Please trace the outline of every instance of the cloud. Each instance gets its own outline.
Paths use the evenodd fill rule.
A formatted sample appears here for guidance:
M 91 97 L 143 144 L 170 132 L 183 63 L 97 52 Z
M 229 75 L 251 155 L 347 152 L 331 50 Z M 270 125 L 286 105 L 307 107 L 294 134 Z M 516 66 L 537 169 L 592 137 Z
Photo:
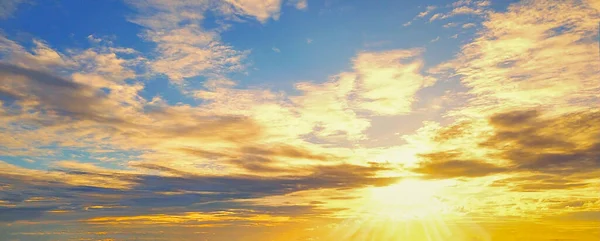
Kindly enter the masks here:
M 490 186 L 499 187 L 508 187 L 511 191 L 520 192 L 542 192 L 550 190 L 571 190 L 584 188 L 590 184 L 585 181 L 578 180 L 571 178 L 566 178 L 560 175 L 544 174 L 538 174 L 536 175 L 530 175 L 511 177 L 498 180 L 493 182 Z M 574 204 L 563 204 L 567 206 Z
M 279 156 L 295 158 L 303 158 L 308 159 L 319 160 L 323 161 L 328 160 L 339 158 L 331 155 L 313 153 L 309 150 L 296 147 L 288 145 L 280 145 L 282 146 L 260 147 L 246 147 L 241 150 L 244 154 L 262 155 L 275 156 Z
M 12 222 L 22 220 L 31 220 L 39 218 L 43 216 L 46 211 L 52 209 L 52 207 L 36 207 L 8 208 L 0 207 L 0 222 Z
M 430 153 L 421 155 L 423 162 L 415 171 L 434 177 L 473 177 L 490 175 L 505 172 L 526 172 L 567 176 L 596 172 L 600 166 L 600 144 L 598 137 L 600 133 L 600 116 L 598 112 L 592 110 L 549 116 L 543 116 L 536 110 L 520 110 L 495 114 L 489 118 L 489 123 L 493 129 L 482 133 L 476 130 L 477 126 L 468 122 L 463 123 L 437 133 L 435 138 L 437 142 L 453 142 L 457 139 L 470 140 L 482 140 L 477 143 L 479 154 L 471 149 L 463 148 Z M 520 188 L 533 188 L 537 187 L 541 189 L 576 187 L 586 185 L 575 183 L 563 186 L 552 183 L 548 184 L 544 183 Z M 480 133 L 484 138 L 472 138 L 464 133 Z M 487 163 L 470 159 L 476 157 L 488 160 Z
M 445 28 L 449 28 L 453 27 L 457 25 L 456 23 L 451 22 L 449 23 L 448 23 L 442 26 Z
M 319 189 L 345 189 L 372 186 L 384 186 L 396 182 L 398 178 L 376 177 L 378 172 L 388 170 L 388 167 L 374 165 L 362 166 L 345 164 L 313 167 L 309 174 L 273 178 L 254 176 L 208 176 L 179 171 L 156 165 L 145 165 L 145 168 L 165 171 L 164 175 L 151 175 L 140 172 L 112 170 L 73 162 L 62 162 L 58 169 L 47 171 L 35 171 L 17 167 L 0 162 L 4 167 L 0 173 L 0 179 L 6 186 L 0 196 L 1 200 L 20 205 L 19 207 L 3 207 L 2 220 L 12 221 L 17 220 L 17 213 L 32 213 L 24 218 L 32 221 L 41 218 L 48 220 L 73 215 L 87 218 L 89 222 L 121 222 L 136 221 L 140 215 L 147 215 L 157 208 L 171 208 L 174 212 L 195 213 L 209 213 L 235 209 L 250 210 L 249 216 L 242 213 L 230 213 L 226 216 L 210 216 L 208 224 L 227 222 L 233 219 L 245 220 L 250 217 L 277 213 L 277 216 L 309 214 L 323 212 L 311 209 L 309 205 L 302 209 L 269 207 L 253 203 L 240 204 L 238 201 Z M 43 213 L 52 210 L 70 210 L 79 211 L 83 209 L 88 210 L 85 214 L 69 213 L 47 213 L 42 218 Z M 104 216 L 114 208 L 118 209 L 121 215 L 128 215 L 117 219 Z M 35 206 L 36 202 L 23 202 L 32 198 L 48 201 L 41 207 Z M 261 220 L 252 220 L 260 223 Z
M 236 13 L 244 15 L 248 15 L 254 17 L 261 22 L 266 22 L 269 18 L 278 19 L 281 6 L 281 0 L 225 0 L 225 2 L 231 4 L 235 10 Z M 300 6 L 303 5 L 299 2 Z
M 162 155 L 173 155 L 193 157 L 179 151 L 178 142 L 184 140 L 191 149 L 204 140 L 210 140 L 217 145 L 252 140 L 257 141 L 269 135 L 273 136 L 278 133 L 267 133 L 253 119 L 234 113 L 217 113 L 211 112 L 210 106 L 191 107 L 186 105 L 168 106 L 158 98 L 148 101 L 138 95 L 144 86 L 135 81 L 124 82 L 125 79 L 135 77 L 136 73 L 131 70 L 138 59 L 123 59 L 119 54 L 136 54 L 126 49 L 101 47 L 100 49 L 91 49 L 75 52 L 65 58 L 74 65 L 78 65 L 80 72 L 73 73 L 70 78 L 51 74 L 50 69 L 53 65 L 49 62 L 45 65 L 26 64 L 26 68 L 8 64 L 1 64 L 2 87 L 0 92 L 4 100 L 9 100 L 11 104 L 2 108 L 9 115 L 1 120 L 7 125 L 16 127 L 2 130 L 3 141 L 3 154 L 18 155 L 20 149 L 25 150 L 24 142 L 30 143 L 27 147 L 31 154 L 34 149 L 52 143 L 62 146 L 99 149 L 134 150 L 156 150 Z M 211 129 L 218 126 L 231 130 L 219 133 L 230 133 L 224 136 L 220 134 L 212 133 Z M 214 86 L 230 86 L 225 82 L 221 81 Z M 27 131 L 19 131 L 26 126 L 36 127 Z M 216 150 L 229 149 L 227 144 Z M 31 65 L 41 70 L 30 69 Z
M 200 75 L 220 75 L 225 73 L 237 71 L 243 68 L 241 62 L 248 53 L 235 50 L 231 47 L 220 42 L 216 33 L 203 31 L 198 25 L 187 25 L 179 28 L 162 30 L 158 29 L 146 32 L 146 38 L 158 44 L 157 50 L 161 56 L 151 63 L 153 70 L 159 73 L 164 73 L 172 80 L 181 83 L 184 79 Z
M 225 226 L 238 225 L 242 222 L 261 223 L 261 224 L 266 223 L 281 224 L 290 221 L 292 217 L 282 216 L 278 216 L 266 214 L 245 214 L 242 212 L 237 212 L 233 211 L 220 211 L 209 213 L 204 213 L 188 212 L 184 214 L 172 214 L 168 215 L 164 214 L 132 216 L 117 216 L 97 217 L 86 220 L 88 222 L 93 224 L 112 225 L 129 225 L 133 224 L 140 225 L 153 225 L 170 224 L 183 225 L 204 224 L 208 227 L 214 225 L 216 226 L 221 223 Z M 206 225 L 207 221 L 213 224 Z
M 455 15 L 464 15 L 469 14 L 478 15 L 483 14 L 483 10 L 481 9 L 476 9 L 464 6 L 459 7 L 455 8 L 451 11 L 450 15 L 454 16 Z
M 463 28 L 468 29 L 466 28 L 471 28 L 476 26 L 476 24 L 472 23 L 465 23 L 467 24 L 463 24 L 462 27 Z
M 272 50 L 277 53 L 281 53 L 281 50 L 279 48 L 273 47 Z
M 421 12 L 414 17 L 409 21 L 403 24 L 404 27 L 411 25 L 415 20 L 426 17 L 427 16 L 433 11 L 438 8 L 436 7 L 438 6 L 434 6 L 430 5 L 431 6 L 427 6 L 425 11 Z
M 466 1 L 460 0 L 453 3 L 449 6 L 447 6 L 452 8 L 452 10 L 448 12 L 442 12 L 434 14 L 429 20 L 430 23 L 436 20 L 440 20 L 449 18 L 454 17 L 458 15 L 474 15 L 478 17 L 483 17 L 490 11 L 485 8 L 489 8 L 490 2 L 489 1 Z
M 592 221 L 596 222 L 600 220 L 600 211 L 583 211 L 579 212 L 574 212 L 561 216 L 560 218 L 564 220 L 573 221 Z
M 304 10 L 306 10 L 308 7 L 308 1 L 306 0 L 291 0 L 293 1 L 289 1 L 289 3 L 294 5 L 297 9 Z
M 417 16 L 418 18 L 422 18 L 427 16 L 428 15 L 434 10 L 438 7 L 434 6 L 427 6 L 426 9 L 426 11 L 420 12 Z
M 585 172 L 591 168 L 596 168 L 600 167 L 598 159 L 600 155 L 600 143 L 595 139 L 600 133 L 600 125 L 596 124 L 600 119 L 599 113 L 593 111 L 577 112 L 546 119 L 536 116 L 537 112 L 529 111 L 518 111 L 494 115 L 489 122 L 497 128 L 496 133 L 481 145 L 486 147 L 499 148 L 510 144 L 511 148 L 503 148 L 500 156 L 513 161 L 518 168 L 537 172 L 569 174 L 579 172 Z
M 406 114 L 412 112 L 412 105 L 416 100 L 414 96 L 418 90 L 432 84 L 433 80 L 420 74 L 422 64 L 420 49 L 413 49 L 403 50 L 396 50 L 377 52 L 361 52 L 353 60 L 353 71 L 340 73 L 324 83 L 304 82 L 295 83 L 295 88 L 300 92 L 295 95 L 288 95 L 260 89 L 238 89 L 231 85 L 223 87 L 216 86 L 194 92 L 195 96 L 208 102 L 204 108 L 212 110 L 213 114 L 221 114 L 225 113 L 249 116 L 262 123 L 270 123 L 267 132 L 273 131 L 275 135 L 297 138 L 303 135 L 311 134 L 319 138 L 336 138 L 359 139 L 363 137 L 363 132 L 370 124 L 368 119 L 362 117 L 357 113 L 361 112 L 384 116 L 389 115 Z
M 551 1 L 529 1 L 511 5 L 506 12 L 490 13 L 476 39 L 463 47 L 458 58 L 445 64 L 452 73 L 461 77 L 462 84 L 471 89 L 469 93 L 474 97 L 468 110 L 462 110 L 462 114 L 486 113 L 486 110 L 493 111 L 497 108 L 531 107 L 538 106 L 582 106 L 595 100 L 594 94 L 600 87 L 595 80 L 599 70 L 592 66 L 599 61 L 593 53 L 598 46 L 591 36 L 597 33 L 597 21 L 600 17 L 596 10 L 575 1 L 565 1 L 558 4 Z M 558 15 L 552 15 L 557 9 L 562 12 Z M 539 19 L 535 16 L 548 16 Z M 533 30 L 529 33 L 525 28 Z M 521 15 L 526 12 L 531 15 Z M 564 56 L 559 58 L 554 56 Z
M 240 228 L 303 223 L 305 219 L 343 216 L 345 209 L 326 208 L 331 201 L 341 200 L 345 203 L 362 196 L 358 189 L 393 184 L 400 179 L 390 174 L 420 175 L 423 179 L 454 179 L 456 186 L 438 196 L 463 213 L 479 218 L 507 216 L 539 218 L 558 212 L 591 211 L 599 204 L 589 200 L 599 173 L 599 114 L 589 107 L 597 98 L 592 55 L 588 53 L 594 31 L 591 22 L 580 20 L 598 17 L 590 5 L 558 4 L 558 14 L 551 14 L 550 2 L 534 1 L 511 5 L 506 12 L 488 12 L 484 8 L 478 16 L 486 18 L 474 41 L 462 48 L 456 60 L 444 63 L 434 77 L 425 73 L 422 49 L 401 49 L 373 52 L 360 52 L 350 61 L 350 68 L 324 81 L 301 81 L 289 93 L 262 87 L 239 85 L 224 75 L 243 69 L 243 59 L 248 53 L 222 42 L 219 35 L 229 27 L 219 21 L 213 30 L 202 27 L 206 11 L 223 21 L 265 21 L 278 18 L 280 3 L 241 1 L 149 1 L 131 3 L 138 12 L 129 19 L 144 28 L 143 38 L 157 44 L 155 56 L 147 57 L 132 49 L 119 47 L 90 35 L 91 49 L 58 51 L 39 39 L 27 48 L 1 37 L 0 79 L 0 156 L 8 156 L 0 167 L 0 219 L 18 226 L 29 222 L 67 225 L 78 222 L 82 228 L 110 229 L 118 239 L 127 228 L 117 224 L 175 226 L 190 228 L 209 228 L 230 225 Z M 377 117 L 405 125 L 405 117 L 413 121 L 420 91 L 436 83 L 435 88 L 459 88 L 443 94 L 465 100 L 465 104 L 441 114 L 440 123 L 428 122 L 415 134 L 392 140 L 399 148 L 367 148 L 360 145 Z M 141 78 L 145 68 L 154 73 L 161 73 L 185 87 L 186 79 L 204 75 L 206 82 L 184 92 L 196 98 L 193 104 L 174 104 L 160 96 L 143 97 L 146 83 Z M 461 1 L 451 8 L 458 14 L 473 14 L 490 2 Z M 378 165 L 365 161 L 386 152 L 394 153 L 394 160 L 416 165 Z M 28 169 L 9 164 L 18 154 L 32 157 L 44 170 Z M 525 12 L 544 17 L 534 21 Z M 117 160 L 109 163 L 95 161 L 100 158 Z
M 419 167 L 414 169 L 415 172 L 424 174 L 429 178 L 445 178 L 468 177 L 479 177 L 506 172 L 506 168 L 497 166 L 493 164 L 475 160 L 460 160 L 458 154 L 442 152 L 443 153 L 432 153 L 421 156 L 428 161 L 421 163 Z
M 70 64 L 65 58 L 65 56 L 60 54 L 47 45 L 48 44 L 40 40 L 32 40 L 34 47 L 31 51 L 25 50 L 22 46 L 15 42 L 6 38 L 5 36 L 0 35 L 0 53 L 5 56 L 2 59 L 9 60 L 11 64 L 26 67 L 37 66 L 37 68 L 52 67 L 63 67 Z
M 92 43 L 93 43 L 97 44 L 101 42 L 103 40 L 100 38 L 98 38 L 91 34 L 87 36 L 87 39 Z
M 44 145 L 45 140 L 64 147 L 75 147 L 85 151 L 124 150 L 142 151 L 142 155 L 135 157 L 126 155 L 122 163 L 127 170 L 112 170 L 88 163 L 63 161 L 50 164 L 53 170 L 39 171 L 16 167 L 5 163 L 0 174 L 3 183 L 9 183 L 9 189 L 3 189 L 2 199 L 12 205 L 34 197 L 41 197 L 61 203 L 50 210 L 87 210 L 93 216 L 105 209 L 92 207 L 137 207 L 135 212 L 148 212 L 144 207 L 176 207 L 204 202 L 218 202 L 292 193 L 298 191 L 325 188 L 356 188 L 374 185 L 389 185 L 398 179 L 377 177 L 377 172 L 390 170 L 377 166 L 361 166 L 346 164 L 344 158 L 303 142 L 286 140 L 285 145 L 278 138 L 283 135 L 280 128 L 264 125 L 270 109 L 289 108 L 289 104 L 273 105 L 281 97 L 275 94 L 265 99 L 265 109 L 256 109 L 257 116 L 240 114 L 235 111 L 222 109 L 228 116 L 220 116 L 210 104 L 192 107 L 188 105 L 168 105 L 158 98 L 148 101 L 137 96 L 142 87 L 138 84 L 125 82 L 126 78 L 137 75 L 130 70 L 133 64 L 120 56 L 136 53 L 125 49 L 104 46 L 70 53 L 65 59 L 79 67 L 81 72 L 59 76 L 51 72 L 50 64 L 32 69 L 29 65 L 25 67 L 3 64 L 0 69 L 4 76 L 10 76 L 10 81 L 3 81 L 5 95 L 15 99 L 15 105 L 3 106 L 3 110 L 16 111 L 27 102 L 35 100 L 38 104 L 32 107 L 39 115 L 30 131 L 18 131 L 18 136 L 4 131 L 2 136 L 10 136 L 17 141 L 30 143 L 28 148 Z M 233 83 L 227 80 L 214 80 L 207 83 L 203 97 L 212 96 L 214 102 L 229 101 L 223 97 L 229 95 L 241 111 L 256 108 L 257 97 L 269 92 L 232 89 Z M 23 112 L 3 121 L 25 125 Z M 282 118 L 282 126 L 289 126 L 290 117 L 278 114 L 273 117 Z M 220 170 L 210 175 L 205 171 L 210 168 Z M 8 149 L 9 155 L 15 155 L 15 149 Z M 215 193 L 207 197 L 205 192 Z M 22 190 L 30 190 L 18 195 Z
M 381 52 L 364 52 L 358 55 L 354 60 L 354 66 L 356 77 L 356 102 L 359 108 L 369 111 L 379 115 L 394 115 L 407 113 L 411 111 L 411 105 L 415 100 L 414 95 L 420 89 L 431 84 L 428 79 L 421 75 L 420 72 L 423 62 L 418 58 L 422 50 L 418 49 L 410 49 L 408 50 L 396 50 Z
M 12 15 L 17 9 L 20 4 L 26 3 L 30 2 L 27 0 L 8 0 L 0 2 L 0 19 L 5 19 L 11 17 Z
M 590 201 L 600 168 L 598 146 L 598 112 L 591 107 L 599 101 L 594 95 L 600 90 L 593 80 L 599 69 L 592 66 L 599 60 L 582 49 L 597 49 L 596 35 L 599 12 L 590 5 L 577 1 L 524 1 L 509 5 L 506 11 L 494 12 L 481 6 L 483 23 L 464 24 L 463 28 L 477 28 L 476 38 L 462 47 L 456 58 L 429 70 L 439 78 L 458 79 L 464 90 L 455 90 L 464 102 L 446 110 L 445 117 L 441 122 L 426 122 L 415 134 L 402 137 L 412 146 L 419 147 L 417 165 L 407 167 L 425 178 L 458 180 L 466 185 L 452 191 L 465 190 L 472 199 L 466 203 L 456 202 L 470 216 L 486 217 L 507 215 L 546 218 L 575 212 L 597 210 L 598 204 Z M 472 1 L 460 1 L 473 9 L 478 9 Z M 452 7 L 458 12 L 467 9 L 457 5 Z
M 202 22 L 206 11 L 212 10 L 225 19 L 236 19 L 240 16 L 250 16 L 263 23 L 272 18 L 277 19 L 279 15 L 281 4 L 280 0 L 259 1 L 251 0 L 199 1 L 194 2 L 186 1 L 165 1 L 161 0 L 141 1 L 132 0 L 127 2 L 138 10 L 139 14 L 129 20 L 146 28 L 143 34 L 144 38 L 157 44 L 156 52 L 160 55 L 150 62 L 150 65 L 155 72 L 167 75 L 173 81 L 181 84 L 187 78 L 198 76 L 221 76 L 244 69 L 243 61 L 249 52 L 237 50 L 220 40 L 219 34 L 226 29 L 228 25 L 222 24 L 214 29 L 203 29 Z
M 22 68 L 12 65 L 0 63 L 0 76 L 3 80 L 1 84 L 5 97 L 11 97 L 21 101 L 33 101 L 37 102 L 41 105 L 48 106 L 50 110 L 58 112 L 78 118 L 93 119 L 102 119 L 106 121 L 123 121 L 114 119 L 101 113 L 108 113 L 108 109 L 102 110 L 106 105 L 104 93 L 91 88 L 87 86 L 64 79 L 45 72 Z
M 320 84 L 306 83 L 297 83 L 295 88 L 303 92 L 303 94 L 295 97 L 290 97 L 291 101 L 298 107 L 303 119 L 313 122 L 320 128 L 316 133 L 321 136 L 330 136 L 338 134 L 344 134 L 351 138 L 360 138 L 362 131 L 366 129 L 369 125 L 368 120 L 358 117 L 348 102 L 347 99 L 354 87 L 354 76 L 348 75 L 341 75 L 331 81 Z
M 437 13 L 433 15 L 432 16 L 429 20 L 429 22 L 432 22 L 440 18 L 444 18 L 444 15 L 440 13 Z

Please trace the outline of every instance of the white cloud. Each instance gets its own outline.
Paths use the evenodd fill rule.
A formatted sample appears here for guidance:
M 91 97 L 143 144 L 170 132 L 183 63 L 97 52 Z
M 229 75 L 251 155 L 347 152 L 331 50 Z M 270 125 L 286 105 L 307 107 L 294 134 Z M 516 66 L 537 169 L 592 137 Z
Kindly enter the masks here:
M 290 1 L 290 3 L 294 4 L 294 5 L 297 9 L 304 10 L 308 8 L 308 4 L 307 0 L 292 0 L 294 1 Z
M 409 21 L 403 24 L 404 27 L 409 26 L 416 20 L 422 18 L 423 18 L 429 15 L 433 10 L 437 9 L 437 6 L 435 6 L 429 5 L 431 6 L 427 6 L 425 11 L 419 13 Z
M 460 0 L 455 2 L 449 6 L 447 6 L 452 8 L 452 10 L 448 12 L 435 14 L 429 19 L 429 23 L 437 20 L 445 19 L 459 15 L 473 15 L 481 17 L 486 15 L 490 11 L 486 9 L 491 5 L 488 1 L 480 1 L 464 0 Z
M 279 48 L 273 47 L 272 50 L 277 53 L 281 53 L 281 50 Z
M 255 18 L 259 21 L 264 23 L 271 18 L 277 20 L 279 17 L 281 5 L 281 0 L 224 0 L 225 2 L 230 4 L 233 8 L 235 13 L 239 15 L 244 15 L 251 16 Z
M 53 67 L 65 66 L 70 64 L 68 60 L 66 60 L 64 56 L 55 51 L 44 42 L 40 40 L 33 40 L 34 48 L 30 51 L 28 51 L 14 41 L 8 39 L 1 35 L 0 36 L 0 53 L 5 54 L 7 59 L 13 64 L 28 68 L 36 68 L 41 69 Z
M 243 60 L 249 52 L 237 50 L 220 40 L 219 32 L 227 28 L 226 26 L 212 30 L 207 30 L 202 28 L 203 13 L 209 9 L 213 9 L 226 18 L 234 18 L 238 15 L 251 16 L 262 22 L 270 18 L 276 18 L 280 8 L 280 1 L 276 0 L 271 1 L 249 1 L 233 0 L 221 2 L 197 1 L 177 1 L 147 0 L 150 2 L 129 1 L 141 13 L 130 20 L 147 28 L 143 34 L 147 40 L 157 43 L 156 51 L 159 55 L 150 63 L 151 69 L 158 73 L 166 74 L 173 82 L 182 83 L 187 78 L 203 75 L 217 77 L 232 72 L 241 71 L 244 67 Z
M 458 24 L 451 22 L 443 25 L 444 28 L 449 28 L 454 27 Z
M 91 43 L 95 43 L 96 44 L 101 42 L 102 40 L 101 38 L 97 38 L 93 35 L 91 34 L 87 36 L 87 38 Z
M 417 16 L 418 18 L 422 18 L 428 15 L 434 10 L 438 7 L 434 6 L 427 6 L 426 11 L 420 12 Z
M 433 15 L 429 20 L 431 22 L 441 18 L 445 18 L 444 15 L 440 13 L 437 13 Z
M 510 5 L 507 12 L 491 13 L 473 42 L 464 46 L 460 58 L 446 65 L 462 77 L 462 83 L 470 89 L 469 93 L 477 98 L 472 99 L 471 114 L 480 114 L 486 111 L 497 111 L 500 106 L 504 108 L 548 106 L 559 106 L 573 108 L 585 108 L 598 99 L 594 93 L 600 90 L 597 78 L 600 74 L 597 67 L 598 63 L 598 44 L 593 38 L 598 32 L 599 12 L 589 6 L 583 5 L 576 1 L 550 1 L 539 0 Z
M 172 80 L 180 83 L 186 78 L 202 75 L 220 75 L 225 73 L 237 71 L 243 68 L 242 61 L 248 52 L 238 51 L 227 45 L 219 41 L 217 33 L 204 31 L 198 25 L 188 25 L 180 28 L 161 31 L 148 31 L 146 34 L 147 38 L 158 44 L 157 51 L 161 55 L 151 63 L 152 69 L 157 72 L 166 74 Z
M 369 111 L 377 115 L 393 115 L 410 113 L 412 104 L 415 100 L 414 96 L 419 89 L 430 84 L 429 80 L 419 73 L 423 64 L 419 57 L 422 51 L 421 49 L 410 49 L 408 50 L 394 50 L 382 52 L 367 52 L 359 54 L 354 61 L 354 70 L 358 77 L 355 91 L 356 97 L 355 101 L 359 108 Z
M 312 122 L 317 126 L 316 135 L 320 137 L 327 137 L 343 135 L 350 139 L 359 139 L 363 138 L 362 132 L 371 125 L 368 120 L 360 117 L 356 114 L 348 99 L 355 87 L 356 76 L 352 74 L 341 74 L 335 77 L 330 81 L 320 84 L 315 84 L 306 82 L 296 84 L 296 89 L 302 91 L 302 95 L 291 98 L 292 102 L 298 107 L 303 119 L 307 121 Z
M 468 29 L 466 28 L 471 28 L 476 26 L 476 24 L 472 23 L 465 23 L 467 24 L 463 24 L 462 27 L 463 28 Z
M 483 13 L 483 10 L 481 9 L 477 9 L 465 6 L 463 6 L 453 9 L 450 15 L 455 16 L 453 15 L 470 14 L 479 15 Z

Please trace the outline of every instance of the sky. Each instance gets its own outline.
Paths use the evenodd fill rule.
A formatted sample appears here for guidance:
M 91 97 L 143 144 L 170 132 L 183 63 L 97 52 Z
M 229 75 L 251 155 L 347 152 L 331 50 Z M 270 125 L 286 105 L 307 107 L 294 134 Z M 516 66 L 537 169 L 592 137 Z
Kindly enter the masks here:
M 600 37 L 600 1 L 596 0 L 459 0 L 455 1 L 261 0 L 1 0 L 0 5 L 0 240 L 87 240 L 352 241 L 406 240 L 424 241 L 597 240 L 600 235 Z

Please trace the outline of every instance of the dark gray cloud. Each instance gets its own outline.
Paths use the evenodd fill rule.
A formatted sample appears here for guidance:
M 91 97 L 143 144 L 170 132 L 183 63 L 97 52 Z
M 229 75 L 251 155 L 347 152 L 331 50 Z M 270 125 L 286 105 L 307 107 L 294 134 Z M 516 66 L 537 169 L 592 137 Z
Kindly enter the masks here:
M 267 173 L 282 172 L 298 170 L 298 167 L 279 167 L 275 164 L 280 162 L 282 158 L 306 159 L 315 161 L 330 162 L 345 159 L 342 157 L 324 153 L 316 153 L 306 148 L 282 144 L 278 144 L 267 147 L 263 146 L 246 146 L 226 152 L 217 152 L 194 148 L 177 148 L 177 150 L 187 154 L 207 158 L 225 158 L 226 162 L 251 172 L 262 173 Z
M 443 178 L 466 177 L 480 177 L 507 171 L 507 169 L 493 164 L 487 163 L 481 161 L 471 160 L 443 159 L 437 159 L 428 163 L 424 163 L 419 167 L 413 170 L 419 173 L 426 174 L 428 178 Z
M 508 165 L 498 166 L 482 160 L 466 160 L 460 157 L 462 153 L 468 153 L 472 150 L 458 150 L 425 154 L 421 155 L 423 162 L 415 171 L 431 177 L 441 178 L 464 177 L 476 177 L 490 175 L 503 172 L 527 172 L 562 175 L 577 175 L 583 173 L 599 171 L 600 167 L 600 112 L 590 110 L 545 117 L 542 112 L 537 110 L 528 110 L 514 111 L 493 115 L 488 121 L 494 129 L 489 138 L 479 144 L 480 148 L 491 150 L 495 153 L 488 156 L 489 160 L 506 160 Z M 521 184 L 517 189 L 525 190 L 546 189 L 573 188 L 586 186 L 586 183 L 573 182 L 561 183 L 550 183 L 547 178 L 538 183 Z M 444 129 L 438 133 L 437 141 L 449 141 L 453 139 L 463 138 L 463 133 L 473 128 L 467 121 Z
M 332 155 L 326 154 L 322 154 L 314 153 L 308 150 L 303 148 L 299 148 L 291 145 L 276 145 L 278 146 L 262 147 L 246 147 L 242 148 L 242 152 L 246 154 L 266 156 L 272 156 L 293 158 L 297 158 L 314 160 L 325 161 L 331 161 L 341 158 Z
M 114 179 L 133 183 L 129 189 L 75 185 L 57 180 L 44 180 L 39 177 L 30 179 L 20 175 L 1 174 L 0 181 L 7 186 L 0 193 L 0 200 L 24 208 L 31 204 L 26 201 L 34 197 L 52 201 L 47 202 L 53 207 L 41 210 L 33 209 L 27 219 L 34 219 L 50 209 L 74 210 L 82 210 L 89 206 L 101 206 L 128 207 L 125 212 L 140 213 L 152 213 L 152 210 L 168 208 L 183 211 L 207 211 L 224 210 L 236 207 L 230 205 L 234 200 L 262 198 L 274 195 L 282 195 L 300 191 L 327 188 L 343 189 L 370 186 L 380 186 L 392 184 L 398 180 L 397 178 L 379 178 L 375 176 L 378 171 L 387 170 L 387 167 L 374 165 L 370 166 L 342 165 L 313 167 L 312 174 L 303 176 L 270 177 L 248 176 L 202 176 L 157 165 L 143 165 L 147 168 L 164 171 L 178 176 L 166 176 L 120 173 L 89 172 L 78 170 L 54 170 L 50 172 L 69 174 L 70 178 L 87 179 L 96 179 L 100 177 L 110 177 Z M 237 205 L 238 208 L 243 208 L 271 213 L 283 214 L 287 211 L 305 210 L 309 214 L 314 205 L 301 207 L 291 203 L 289 209 L 283 208 L 274 210 L 255 204 Z M 18 215 L 18 211 L 7 211 L 2 218 L 6 220 L 19 218 L 10 216 Z M 92 210 L 85 215 L 95 215 Z M 14 210 L 8 206 L 5 210 Z
M 0 94 L 5 98 L 11 98 L 19 100 L 36 100 L 47 109 L 56 111 L 66 116 L 72 116 L 77 118 L 94 119 L 106 121 L 110 119 L 105 114 L 108 112 L 100 108 L 107 106 L 104 102 L 106 98 L 105 93 L 85 85 L 74 82 L 47 72 L 25 68 L 5 63 L 0 62 L 0 87 L 3 91 Z
M 495 134 L 480 146 L 501 151 L 500 157 L 510 161 L 514 164 L 516 169 L 545 173 L 554 173 L 566 175 L 575 173 L 592 171 L 600 168 L 600 113 L 593 111 L 571 113 L 558 116 L 543 118 L 537 112 L 526 111 L 515 113 L 499 114 L 491 118 L 497 123 L 501 122 L 505 126 L 513 130 L 497 130 Z M 522 124 L 514 120 L 521 120 L 527 124 Z M 499 120 L 509 120 L 503 122 Z
M 493 182 L 490 186 L 504 187 L 508 187 L 511 191 L 524 192 L 535 192 L 549 190 L 563 190 L 574 189 L 584 187 L 590 185 L 587 182 L 578 180 L 574 178 L 568 178 L 560 175 L 550 174 L 534 174 L 532 175 L 528 175 L 516 177 L 512 177 L 499 180 Z
M 513 111 L 502 113 L 496 114 L 490 117 L 489 122 L 492 125 L 496 127 L 509 127 L 507 128 L 516 127 L 522 128 L 538 122 L 538 118 L 541 113 L 537 110 L 516 110 L 518 111 Z
M 37 219 L 41 217 L 48 211 L 57 207 L 14 207 L 10 208 L 4 207 L 0 207 L 0 222 L 12 222 L 22 220 L 33 220 Z
M 598 210 L 595 210 L 591 211 L 586 211 L 570 212 L 559 216 L 558 219 L 566 221 L 591 221 L 600 222 L 600 211 Z

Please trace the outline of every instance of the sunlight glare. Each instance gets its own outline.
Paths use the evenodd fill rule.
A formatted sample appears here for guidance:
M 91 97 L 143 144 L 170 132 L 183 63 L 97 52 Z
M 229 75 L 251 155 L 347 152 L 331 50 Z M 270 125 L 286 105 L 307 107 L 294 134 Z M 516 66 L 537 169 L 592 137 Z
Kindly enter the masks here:
M 440 200 L 438 196 L 441 189 L 445 187 L 447 183 L 443 182 L 416 180 L 418 179 L 407 179 L 391 186 L 370 188 L 368 195 L 368 206 L 367 211 L 368 215 L 372 215 L 376 218 L 380 218 L 392 220 L 422 219 L 434 215 L 440 215 L 445 212 L 446 207 Z

